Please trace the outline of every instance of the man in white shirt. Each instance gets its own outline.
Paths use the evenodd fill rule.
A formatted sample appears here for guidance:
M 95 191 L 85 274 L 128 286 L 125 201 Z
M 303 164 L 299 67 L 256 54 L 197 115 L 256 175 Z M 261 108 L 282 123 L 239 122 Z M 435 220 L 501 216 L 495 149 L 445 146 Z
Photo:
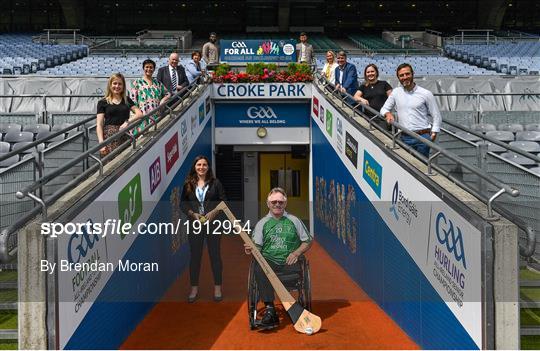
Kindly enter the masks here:
M 402 63 L 396 70 L 398 78 L 402 86 L 394 89 L 386 101 L 380 112 L 386 119 L 390 125 L 395 119 L 391 111 L 395 108 L 397 112 L 400 124 L 424 138 L 434 142 L 440 130 L 442 119 L 441 115 L 433 94 L 429 91 L 417 85 L 414 81 L 414 72 L 412 66 L 407 63 Z M 418 140 L 406 134 L 402 134 L 401 139 L 405 143 L 426 157 L 429 157 L 430 148 L 425 144 Z

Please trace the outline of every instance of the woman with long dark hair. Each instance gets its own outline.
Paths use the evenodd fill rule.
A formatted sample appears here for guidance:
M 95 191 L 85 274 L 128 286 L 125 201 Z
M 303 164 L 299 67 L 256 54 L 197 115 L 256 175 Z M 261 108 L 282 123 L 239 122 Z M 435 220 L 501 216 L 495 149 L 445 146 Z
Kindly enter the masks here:
M 184 184 L 181 199 L 181 209 L 191 222 L 190 229 L 188 236 L 191 256 L 190 261 L 190 274 L 191 290 L 188 297 L 188 302 L 192 303 L 197 299 L 199 290 L 199 277 L 204 240 L 206 239 L 214 281 L 214 301 L 222 301 L 222 263 L 220 249 L 221 233 L 213 233 L 216 228 L 215 221 L 219 211 L 215 209 L 220 202 L 226 200 L 223 187 L 219 180 L 215 178 L 211 169 L 209 160 L 206 156 L 200 155 L 195 158 Z M 196 220 L 200 222 L 195 225 Z
M 357 91 L 354 96 L 354 100 L 360 104 L 367 105 L 379 112 L 382 107 L 391 93 L 392 89 L 388 82 L 379 80 L 379 72 L 378 67 L 374 64 L 368 64 L 364 70 L 364 82 Z M 389 126 L 384 119 L 381 118 L 374 121 L 385 129 L 389 129 Z M 366 111 L 369 116 L 374 115 Z

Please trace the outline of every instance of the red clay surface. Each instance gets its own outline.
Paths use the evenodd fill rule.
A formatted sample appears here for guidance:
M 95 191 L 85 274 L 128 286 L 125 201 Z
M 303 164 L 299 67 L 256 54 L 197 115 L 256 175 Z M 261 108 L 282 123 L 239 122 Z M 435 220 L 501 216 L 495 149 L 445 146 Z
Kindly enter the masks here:
M 251 257 L 244 254 L 242 241 L 238 236 L 223 237 L 222 246 L 222 254 L 224 269 L 223 301 L 218 303 L 212 301 L 213 285 L 207 252 L 204 253 L 199 298 L 195 303 L 189 304 L 186 300 L 189 289 L 189 275 L 187 271 L 173 284 L 160 303 L 155 306 L 124 343 L 121 349 L 420 349 L 417 345 L 385 314 L 326 252 L 322 247 L 315 243 L 307 255 L 310 261 L 312 282 L 313 312 L 322 318 L 322 328 L 319 333 L 309 336 L 295 332 L 285 311 L 280 311 L 281 324 L 278 329 L 263 332 L 249 329 L 246 300 L 247 288 L 247 274 Z

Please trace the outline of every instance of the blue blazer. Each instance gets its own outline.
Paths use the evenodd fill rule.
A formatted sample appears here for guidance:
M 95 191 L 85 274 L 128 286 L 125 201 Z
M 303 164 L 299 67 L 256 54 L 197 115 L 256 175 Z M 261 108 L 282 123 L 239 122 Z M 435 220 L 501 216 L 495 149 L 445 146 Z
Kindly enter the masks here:
M 354 95 L 358 89 L 358 80 L 357 71 L 356 67 L 352 64 L 347 62 L 345 65 L 343 72 L 342 86 L 346 89 L 347 93 L 354 96 Z M 335 70 L 335 85 L 339 84 L 339 77 L 341 71 L 339 65 Z

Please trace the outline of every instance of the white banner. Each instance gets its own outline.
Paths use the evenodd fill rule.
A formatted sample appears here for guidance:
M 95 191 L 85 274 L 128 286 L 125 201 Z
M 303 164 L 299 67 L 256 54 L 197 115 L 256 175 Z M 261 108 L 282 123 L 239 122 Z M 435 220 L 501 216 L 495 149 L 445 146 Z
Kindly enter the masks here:
M 244 100 L 249 99 L 311 99 L 312 93 L 311 83 L 215 83 L 213 86 L 213 93 L 212 97 L 215 99 L 240 99 Z

